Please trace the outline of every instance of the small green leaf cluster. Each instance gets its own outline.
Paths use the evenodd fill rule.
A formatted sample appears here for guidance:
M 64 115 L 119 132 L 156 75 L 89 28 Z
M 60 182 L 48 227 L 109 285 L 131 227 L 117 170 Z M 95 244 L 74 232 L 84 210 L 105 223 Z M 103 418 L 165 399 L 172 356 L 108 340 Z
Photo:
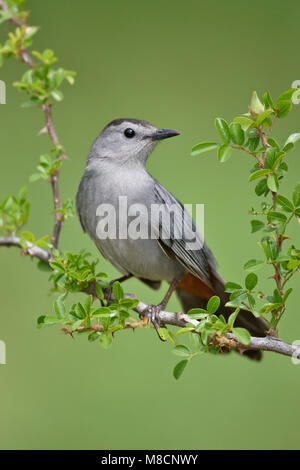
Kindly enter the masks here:
M 192 323 L 187 324 L 187 326 L 177 331 L 175 337 L 187 333 L 191 333 L 192 344 L 192 348 L 182 344 L 175 344 L 175 348 L 173 349 L 173 353 L 184 358 L 174 367 L 173 374 L 176 379 L 181 376 L 188 362 L 193 358 L 201 355 L 206 352 L 220 353 L 222 350 L 221 344 L 226 346 L 226 334 L 232 332 L 238 341 L 246 345 L 250 343 L 251 338 L 249 333 L 245 328 L 234 327 L 235 320 L 241 308 L 236 308 L 234 312 L 229 316 L 227 322 L 223 314 L 215 315 L 220 306 L 220 298 L 217 296 L 213 296 L 208 301 L 206 309 L 199 308 L 191 309 L 188 313 L 191 320 L 198 320 L 197 327 Z M 219 342 L 217 338 L 225 340 Z
M 51 178 L 57 171 L 61 166 L 63 162 L 61 158 L 60 160 L 55 154 L 54 158 L 48 154 L 44 154 L 40 156 L 40 162 L 38 166 L 37 167 L 38 173 L 35 173 L 30 176 L 30 182 L 34 182 L 40 179 L 48 180 L 52 179 Z
M 25 22 L 26 19 L 28 15 L 28 12 L 21 9 L 24 3 L 24 0 L 7 0 L 6 3 L 9 8 L 9 10 L 8 11 L 4 10 L 0 10 L 0 24 L 11 19 L 13 17 L 21 21 L 21 22 Z
M 8 32 L 8 38 L 2 46 L 0 43 L 0 67 L 3 63 L 3 60 L 7 58 L 14 57 L 18 58 L 20 56 L 20 52 L 26 49 L 32 45 L 32 39 L 34 35 L 38 32 L 38 27 L 24 25 L 24 26 L 15 28 L 15 32 Z M 9 12 L 5 12 L 4 13 L 2 9 L 1 18 L 2 22 L 10 19 L 13 15 Z
M 131 318 L 130 311 L 136 307 L 138 303 L 138 299 L 128 299 L 124 297 L 124 293 L 122 287 L 119 282 L 115 282 L 112 287 L 114 298 L 114 302 L 105 302 L 102 300 L 103 305 L 99 307 L 93 305 L 93 296 L 88 296 L 84 303 L 78 302 L 72 305 L 69 311 L 66 307 L 65 302 L 67 292 L 60 296 L 54 301 L 54 308 L 55 316 L 49 316 L 43 315 L 39 317 L 37 322 L 38 328 L 55 325 L 61 325 L 65 333 L 73 335 L 76 334 L 88 333 L 88 341 L 93 342 L 98 340 L 103 348 L 107 349 L 112 345 L 114 333 L 129 326 L 127 320 Z
M 30 203 L 26 199 L 27 188 L 23 187 L 19 192 L 18 196 L 7 196 L 1 204 L 0 202 L 0 232 L 10 235 L 15 235 L 26 223 L 28 219 L 30 207 Z
M 51 275 L 51 279 L 54 283 L 54 290 L 60 290 L 70 292 L 70 293 L 79 292 L 89 287 L 92 282 L 95 286 L 97 295 L 100 299 L 103 299 L 103 295 L 102 288 L 108 288 L 109 284 L 105 281 L 107 278 L 107 274 L 102 272 L 97 272 L 96 267 L 99 261 L 89 261 L 90 253 L 83 251 L 78 254 L 75 254 L 67 251 L 63 254 L 61 254 L 55 249 L 53 258 L 49 262 L 53 272 Z
M 277 192 L 281 181 L 285 174 L 288 170 L 288 166 L 284 159 L 287 155 L 287 153 L 295 147 L 295 144 L 300 137 L 300 133 L 291 134 L 281 149 L 279 145 L 273 138 L 268 138 L 267 144 L 268 146 L 261 149 L 263 156 L 263 161 L 261 158 L 250 171 L 249 182 L 259 180 L 255 188 L 255 193 L 259 196 L 267 196 L 269 192 Z M 262 166 L 262 161 L 263 163 L 263 169 Z
M 63 203 L 61 208 L 54 211 L 61 214 L 61 220 L 65 221 L 66 220 L 75 216 L 75 211 L 74 200 L 70 198 L 69 198 Z
M 23 25 L 8 33 L 8 38 L 2 46 L 0 43 L 0 67 L 4 60 L 13 57 L 17 58 L 21 57 L 30 65 L 30 69 L 25 72 L 20 81 L 13 83 L 20 90 L 25 91 L 29 98 L 22 106 L 25 107 L 47 104 L 57 101 L 62 101 L 63 97 L 63 93 L 60 89 L 61 85 L 65 81 L 72 85 L 74 81 L 75 72 L 60 67 L 56 68 L 52 66 L 57 60 L 52 49 L 45 49 L 43 52 L 33 51 L 32 55 L 37 59 L 35 63 L 29 58 L 25 59 L 25 52 L 27 55 L 27 49 L 32 46 L 33 39 L 34 35 L 38 32 L 39 28 L 34 26 L 28 26 L 25 22 L 28 16 L 28 13 L 20 9 L 23 3 L 18 1 L 8 1 L 9 11 L 0 10 L 0 24 L 12 18 L 22 20 Z
M 20 239 L 20 243 L 24 251 L 27 247 L 27 243 L 28 241 L 31 245 L 43 248 L 51 248 L 52 244 L 50 243 L 51 239 L 51 235 L 47 235 L 39 239 L 36 239 L 33 233 L 29 231 L 23 231 L 21 234 Z
M 248 112 L 240 116 L 236 116 L 229 125 L 224 118 L 216 118 L 215 123 L 216 128 L 221 138 L 222 143 L 214 142 L 202 142 L 193 147 L 191 154 L 194 156 L 216 149 L 218 150 L 218 158 L 220 162 L 226 162 L 230 157 L 233 149 L 239 149 L 247 152 L 255 157 L 257 161 L 257 167 L 261 168 L 262 160 L 257 156 L 271 147 L 268 158 L 268 163 L 261 174 L 251 175 L 250 181 L 259 177 L 266 176 L 271 176 L 269 186 L 276 183 L 276 179 L 281 176 L 281 172 L 287 170 L 286 165 L 280 163 L 287 152 L 294 148 L 295 142 L 300 138 L 300 134 L 292 134 L 281 150 L 274 138 L 261 143 L 261 129 L 271 127 L 274 118 L 283 118 L 289 113 L 292 107 L 292 99 L 295 93 L 298 93 L 299 89 L 290 89 L 279 96 L 275 106 L 269 92 L 264 93 L 261 102 L 254 91 L 251 101 Z
M 15 82 L 14 84 L 18 89 L 26 92 L 29 96 L 29 101 L 25 102 L 22 106 L 27 107 L 38 105 L 51 103 L 53 101 L 62 101 L 63 97 L 63 92 L 59 89 L 61 85 L 65 80 L 70 84 L 74 83 L 75 72 L 66 70 L 61 67 L 55 68 L 50 65 L 57 61 L 57 59 L 51 49 L 47 49 L 41 53 L 33 50 L 32 54 L 39 59 L 34 68 L 28 70 L 24 73 L 20 82 Z

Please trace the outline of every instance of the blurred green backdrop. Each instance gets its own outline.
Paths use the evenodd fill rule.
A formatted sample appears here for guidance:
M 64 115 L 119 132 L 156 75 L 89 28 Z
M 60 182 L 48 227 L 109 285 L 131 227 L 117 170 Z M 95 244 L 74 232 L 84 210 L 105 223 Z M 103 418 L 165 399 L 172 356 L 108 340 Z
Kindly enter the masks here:
M 268 88 L 275 97 L 290 87 L 293 80 L 300 79 L 299 58 L 299 24 L 300 4 L 294 1 L 258 0 L 242 4 L 238 1 L 154 0 L 150 2 L 130 1 L 29 0 L 27 6 L 31 11 L 30 24 L 42 26 L 35 40 L 35 49 L 53 48 L 64 67 L 78 72 L 75 87 L 65 86 L 65 101 L 55 107 L 55 122 L 58 133 L 72 161 L 64 166 L 61 176 L 62 198 L 74 197 L 91 143 L 104 126 L 115 117 L 132 117 L 149 120 L 158 126 L 182 130 L 182 136 L 159 146 L 148 163 L 149 171 L 185 203 L 205 203 L 205 236 L 219 263 L 221 274 L 228 279 L 239 282 L 244 275 L 242 265 L 247 259 L 260 255 L 254 236 L 250 234 L 248 207 L 258 202 L 251 194 L 248 182 L 248 171 L 252 162 L 239 152 L 225 165 L 219 164 L 213 151 L 202 158 L 190 158 L 190 148 L 199 140 L 215 140 L 214 117 L 219 116 L 229 119 L 240 112 L 245 112 L 253 89 L 262 94 Z M 36 330 L 36 316 L 51 313 L 51 297 L 48 293 L 47 275 L 37 270 L 33 261 L 20 258 L 18 250 L 2 248 L 0 254 L 1 266 L 1 304 L 0 337 L 7 344 L 7 365 L 0 365 L 0 413 L 1 419 L 0 448 L 155 448 L 159 449 L 228 448 L 299 448 L 300 367 L 293 366 L 289 358 L 266 353 L 262 363 L 254 364 L 232 353 L 229 357 L 206 356 L 192 362 L 178 383 L 174 380 L 171 371 L 178 358 L 170 354 L 170 346 L 160 342 L 154 333 L 147 330 L 119 334 L 113 348 L 108 351 L 82 337 L 74 340 L 61 334 L 59 329 Z M 0 106 L 1 132 L 1 199 L 26 184 L 38 161 L 39 155 L 49 150 L 48 136 L 35 137 L 43 125 L 43 114 L 37 110 L 19 108 L 24 97 L 12 87 L 12 82 L 19 79 L 26 67 L 9 60 L 0 71 L 0 78 L 7 82 L 7 104 Z M 29 227 L 38 237 L 50 232 L 52 224 L 52 204 L 49 185 L 36 182 L 28 187 L 32 208 Z M 81 232 L 77 219 L 66 222 L 61 241 L 62 248 L 78 251 L 86 247 L 97 256 L 93 243 Z M 300 339 L 298 279 L 288 313 L 282 323 L 280 333 L 287 340 Z M 282 122 L 275 135 L 281 142 L 290 133 L 299 131 L 300 106 L 295 106 L 290 116 Z M 125 290 L 135 292 L 147 303 L 161 300 L 162 291 L 154 293 L 137 281 L 128 281 Z M 300 166 L 299 151 L 289 155 L 290 173 L 286 189 L 298 182 Z M 101 268 L 114 277 L 118 272 L 101 258 Z M 175 296 L 169 303 L 169 309 L 180 309 Z M 295 227 L 294 236 L 299 238 L 299 228 Z M 0 41 L 6 36 L 2 26 Z

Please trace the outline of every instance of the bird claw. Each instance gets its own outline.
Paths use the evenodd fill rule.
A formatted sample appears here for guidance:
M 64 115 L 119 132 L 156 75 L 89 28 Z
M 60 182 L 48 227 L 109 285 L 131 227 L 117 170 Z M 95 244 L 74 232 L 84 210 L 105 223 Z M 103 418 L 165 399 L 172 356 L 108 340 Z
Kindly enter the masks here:
M 161 341 L 167 341 L 161 337 L 159 333 L 159 328 L 165 326 L 165 324 L 159 319 L 159 315 L 162 310 L 163 310 L 163 306 L 161 305 L 150 305 L 143 311 L 141 316 L 143 316 L 147 318 L 149 323 L 151 322 L 153 325 Z

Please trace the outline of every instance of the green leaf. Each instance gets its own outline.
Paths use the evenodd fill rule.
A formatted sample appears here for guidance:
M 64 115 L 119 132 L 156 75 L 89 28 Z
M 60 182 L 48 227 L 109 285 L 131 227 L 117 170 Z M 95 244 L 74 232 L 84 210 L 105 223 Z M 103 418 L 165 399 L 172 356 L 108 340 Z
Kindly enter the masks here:
M 126 298 L 120 301 L 120 305 L 126 308 L 133 309 L 138 305 L 139 301 L 138 299 L 132 299 Z
M 293 290 L 292 288 L 289 288 L 286 292 L 283 298 L 283 303 L 285 303 L 287 299 Z
M 293 192 L 293 196 L 292 196 L 295 207 L 298 207 L 300 204 L 300 183 L 298 183 L 295 187 Z
M 181 361 L 174 367 L 173 374 L 174 378 L 177 380 L 179 379 L 183 372 L 188 362 L 188 360 L 186 359 Z
M 58 101 L 58 102 L 63 100 L 63 93 L 59 90 L 53 90 L 51 93 L 52 97 L 57 101 Z
M 59 297 L 58 298 L 54 303 L 54 309 L 56 314 L 58 318 L 64 318 L 66 315 L 66 308 L 64 304 L 64 301 L 65 295 L 63 295 Z
M 121 282 L 115 281 L 113 284 L 113 293 L 114 297 L 118 300 L 120 300 L 124 298 L 124 292 L 122 287 L 120 283 Z
M 286 222 L 287 218 L 288 217 L 284 214 L 280 212 L 274 211 L 269 211 L 267 215 L 268 221 L 274 223 L 278 223 L 276 222 L 282 223 Z
M 185 327 L 183 328 L 182 328 L 178 330 L 177 329 L 176 336 L 178 336 L 182 334 L 188 333 L 195 330 L 195 327 Z
M 255 187 L 255 193 L 258 195 L 256 196 L 260 196 L 264 194 L 269 191 L 269 190 L 267 186 L 267 178 L 263 178 L 265 179 L 260 180 Z
M 290 143 L 292 143 L 294 148 L 294 144 L 300 139 L 300 133 L 294 133 L 290 135 L 284 145 L 283 150 L 283 151 L 287 151 L 286 148 Z
M 256 220 L 251 220 L 251 229 L 252 227 L 251 233 L 254 233 L 262 229 L 262 227 L 263 229 L 265 225 L 262 221 Z
M 281 152 L 276 158 L 273 165 L 272 170 L 276 170 L 279 165 L 282 170 L 282 166 L 280 165 L 287 165 L 284 163 L 280 164 L 285 155 L 286 155 L 285 152 Z
M 246 128 L 253 124 L 253 120 L 244 116 L 238 116 L 233 119 L 233 123 L 234 122 L 238 123 L 242 125 L 242 127 L 246 127 Z
M 111 308 L 105 307 L 100 307 L 98 308 L 92 312 L 92 316 L 96 318 L 101 318 L 117 316 L 117 313 L 113 313 L 110 309 Z
M 210 314 L 214 314 L 218 309 L 220 305 L 220 298 L 217 296 L 212 296 L 209 300 L 207 304 L 207 310 L 209 313 Z
M 226 292 L 230 293 L 235 291 L 238 290 L 242 289 L 242 286 L 239 284 L 232 282 L 227 282 L 225 285 L 225 292 Z
M 167 328 L 161 327 L 158 329 L 158 333 L 161 339 L 165 341 L 169 338 L 169 332 Z
M 31 243 L 34 243 L 35 241 L 35 237 L 32 233 L 28 231 L 25 231 L 21 233 L 21 237 L 22 239 L 27 241 Z
M 298 88 L 290 88 L 279 96 L 277 102 L 277 107 L 279 103 L 284 100 L 291 101 L 292 97 L 294 93 L 297 89 Z
M 273 311 L 280 307 L 281 307 L 281 303 L 267 303 L 261 308 L 260 308 L 259 312 L 262 313 L 268 313 Z
M 254 180 L 262 177 L 270 173 L 270 170 L 268 169 L 260 169 L 250 174 L 249 178 L 249 182 L 253 181 Z
M 269 107 L 274 109 L 275 107 L 274 103 L 269 92 L 270 91 L 267 91 L 262 98 L 262 100 L 266 107 Z
M 257 127 L 271 114 L 275 112 L 271 109 L 268 109 L 259 115 L 256 120 L 252 125 L 252 127 Z
M 85 301 L 84 307 L 87 314 L 89 314 L 91 309 L 92 301 L 92 296 L 88 295 Z
M 82 320 L 78 320 L 74 322 L 70 329 L 72 331 L 70 332 L 75 332 L 77 329 L 78 328 L 82 325 Z
M 56 261 L 51 261 L 50 259 L 49 263 L 51 267 L 54 271 L 57 271 L 65 273 L 65 269 L 64 265 L 60 262 Z
M 276 141 L 276 140 L 270 137 L 269 139 L 268 137 L 268 144 L 270 145 L 274 148 L 279 151 L 280 149 L 279 145 Z
M 38 318 L 37 323 L 37 327 L 40 328 L 47 326 L 54 325 L 58 323 L 61 323 L 61 319 L 59 319 L 56 317 L 46 315 L 42 315 Z
M 200 320 L 207 319 L 209 315 L 208 313 L 200 313 L 196 314 L 189 314 L 189 317 L 192 319 Z
M 250 152 L 255 152 L 260 142 L 260 138 L 258 137 L 256 138 L 249 138 L 249 140 L 248 147 Z
M 195 315 L 201 315 L 205 314 L 207 317 L 207 311 L 205 309 L 199 308 L 193 308 L 195 309 L 191 309 L 186 313 L 190 316 Z
M 193 147 L 192 150 L 191 154 L 192 156 L 196 156 L 201 154 L 215 149 L 219 147 L 219 145 L 218 143 L 210 142 L 202 142 Z
M 289 201 L 289 199 L 284 196 L 280 195 L 277 195 L 276 197 L 276 201 L 277 205 L 287 212 L 293 212 L 294 208 L 294 207 L 291 201 Z
M 227 123 L 224 119 L 220 118 L 216 118 L 215 122 L 215 126 L 219 133 L 224 143 L 227 144 L 230 142 L 231 138 L 229 127 Z
M 40 316 L 38 319 L 38 327 L 49 325 L 53 325 L 59 323 L 61 323 L 61 319 L 56 318 L 58 317 L 50 316 Z
M 172 350 L 172 354 L 173 353 L 176 355 L 184 357 L 189 357 L 191 353 L 189 349 L 184 345 L 179 344 Z
M 284 118 L 290 111 L 292 107 L 292 105 L 291 101 L 287 100 L 283 100 L 279 102 L 278 102 L 276 107 L 277 109 L 277 114 L 278 118 Z
M 246 277 L 245 282 L 245 286 L 249 291 L 253 290 L 256 285 L 257 285 L 258 279 L 257 275 L 256 274 L 251 272 Z
M 293 269 L 298 266 L 300 265 L 300 260 L 290 260 L 288 263 L 288 268 L 289 270 Z
M 279 188 L 279 184 L 277 176 L 274 174 L 272 174 L 268 176 L 267 181 L 267 185 L 269 189 L 273 192 L 277 192 Z
M 49 273 L 51 270 L 51 269 L 48 264 L 40 260 L 39 260 L 37 264 L 37 266 L 39 270 L 44 271 Z
M 246 345 L 250 344 L 251 340 L 251 336 L 249 332 L 244 328 L 234 328 L 233 327 L 232 332 L 239 342 Z
M 230 134 L 232 138 L 232 140 L 236 145 L 241 146 L 243 145 L 245 139 L 245 135 L 243 130 L 240 124 L 235 122 L 230 124 Z
M 104 299 L 104 295 L 102 290 L 98 283 L 98 282 L 95 283 L 95 287 L 96 293 L 98 298 L 102 300 Z
M 230 157 L 231 155 L 232 149 L 229 145 L 225 144 L 221 146 L 220 146 L 218 150 L 218 160 L 222 163 L 226 162 Z
M 266 152 L 265 164 L 265 168 L 272 169 L 275 161 L 276 159 L 276 149 L 272 148 L 268 148 Z
M 109 349 L 111 347 L 112 343 L 112 336 L 110 335 L 104 335 L 99 337 L 101 338 L 99 339 L 101 346 L 105 349 Z
M 252 259 L 247 262 L 246 262 L 244 266 L 244 270 L 260 269 L 265 263 L 264 261 L 253 259 Z
M 75 309 L 77 316 L 81 319 L 85 318 L 86 314 L 85 310 L 83 306 L 79 301 L 76 305 Z
M 233 326 L 235 321 L 238 314 L 240 310 L 240 308 L 236 308 L 236 310 L 229 316 L 228 320 L 228 324 L 230 327 L 231 329 Z

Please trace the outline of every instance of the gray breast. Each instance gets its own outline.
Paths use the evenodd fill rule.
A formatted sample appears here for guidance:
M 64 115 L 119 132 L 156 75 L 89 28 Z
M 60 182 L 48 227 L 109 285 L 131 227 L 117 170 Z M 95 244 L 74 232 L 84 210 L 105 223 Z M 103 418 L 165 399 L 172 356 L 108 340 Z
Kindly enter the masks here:
M 170 281 L 176 276 L 180 277 L 185 269 L 175 260 L 168 257 L 162 250 L 156 239 L 148 238 L 151 234 L 149 217 L 145 216 L 143 211 L 139 211 L 138 205 L 145 207 L 150 216 L 151 203 L 155 201 L 154 192 L 154 179 L 143 169 L 138 169 L 127 171 L 122 168 L 116 168 L 114 172 L 105 170 L 100 172 L 87 171 L 80 184 L 77 196 L 77 208 L 83 229 L 87 232 L 94 241 L 102 255 L 106 258 L 120 271 L 151 280 L 165 280 Z M 116 216 L 116 233 L 112 229 L 107 234 L 108 219 L 105 213 L 105 208 L 109 210 L 114 209 Z M 138 220 L 139 224 L 138 230 L 142 236 L 147 233 L 148 239 L 136 238 L 136 231 L 131 232 L 130 227 L 134 228 Z M 130 214 L 134 214 L 135 208 L 137 216 L 131 215 L 127 220 L 124 216 L 125 197 Z M 127 221 L 131 224 L 128 229 Z M 111 224 L 110 229 L 114 228 Z

